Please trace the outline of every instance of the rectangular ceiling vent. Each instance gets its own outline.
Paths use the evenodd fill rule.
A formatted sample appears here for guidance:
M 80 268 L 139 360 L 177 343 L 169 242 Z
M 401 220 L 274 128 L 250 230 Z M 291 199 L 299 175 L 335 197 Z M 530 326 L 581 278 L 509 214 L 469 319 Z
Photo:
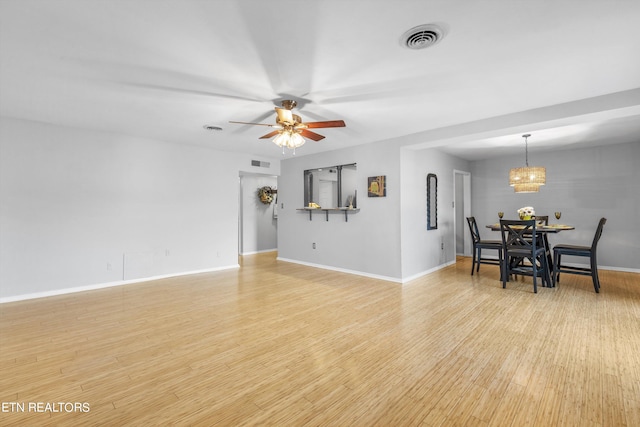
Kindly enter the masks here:
M 270 162 L 266 162 L 257 160 L 251 160 L 251 165 L 254 166 L 268 168 L 270 167 Z

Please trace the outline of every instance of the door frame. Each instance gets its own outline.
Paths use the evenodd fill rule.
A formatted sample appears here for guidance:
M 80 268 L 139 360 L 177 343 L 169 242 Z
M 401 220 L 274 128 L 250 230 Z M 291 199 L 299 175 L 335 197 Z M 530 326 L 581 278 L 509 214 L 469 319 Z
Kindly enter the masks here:
M 471 216 L 471 173 L 467 171 L 464 171 L 453 169 L 453 190 L 454 198 L 452 204 L 453 214 L 454 244 L 455 254 L 458 255 L 457 244 L 457 225 L 460 219 L 455 201 L 459 198 L 457 197 L 461 192 L 463 200 L 463 209 L 461 221 L 462 225 L 463 247 L 463 256 L 471 256 L 472 252 L 472 243 L 469 233 L 466 234 L 464 224 L 467 217 Z M 462 188 L 456 185 L 458 175 L 462 176 L 463 180 Z
M 278 175 L 262 173 L 258 173 L 239 171 L 238 184 L 238 238 L 237 251 L 239 256 L 244 255 L 244 249 L 243 245 L 244 241 L 244 213 L 246 208 L 243 203 L 244 197 L 244 193 L 243 178 L 249 177 L 258 178 L 262 177 L 275 178 L 277 183 L 279 179 Z M 252 189 L 250 190 L 252 193 L 256 190 Z M 276 240 L 276 246 L 277 244 L 277 238 Z

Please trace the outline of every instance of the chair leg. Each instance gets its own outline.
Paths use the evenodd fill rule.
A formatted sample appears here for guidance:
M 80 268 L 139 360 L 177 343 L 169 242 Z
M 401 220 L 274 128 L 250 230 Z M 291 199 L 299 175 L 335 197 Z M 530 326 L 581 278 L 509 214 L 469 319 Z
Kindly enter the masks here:
M 536 259 L 534 258 L 532 259 L 531 260 L 532 267 L 533 283 L 534 293 L 537 293 L 537 275 L 538 273 Z
M 550 266 L 548 264 L 548 259 L 546 255 L 545 254 L 543 261 L 544 274 L 544 278 L 546 282 L 546 286 L 549 287 L 553 287 L 553 285 L 550 274 L 551 274 L 550 270 Z
M 596 258 L 594 253 L 590 258 L 591 266 L 591 272 L 594 289 L 596 293 L 599 293 L 600 286 L 597 267 L 597 263 Z
M 471 275 L 473 276 L 476 263 L 476 258 L 477 248 L 473 248 L 473 258 L 472 262 Z
M 509 276 L 508 257 L 506 253 L 502 261 L 501 274 L 503 289 L 506 289 L 506 285 L 507 277 Z
M 480 247 L 478 250 L 478 260 L 476 270 L 476 272 L 479 272 L 480 264 L 480 259 L 482 259 L 481 253 L 482 249 Z
M 558 282 L 559 284 L 559 282 L 560 272 L 559 274 L 561 259 L 561 253 L 557 252 L 554 252 L 553 271 L 553 286 L 555 287 Z

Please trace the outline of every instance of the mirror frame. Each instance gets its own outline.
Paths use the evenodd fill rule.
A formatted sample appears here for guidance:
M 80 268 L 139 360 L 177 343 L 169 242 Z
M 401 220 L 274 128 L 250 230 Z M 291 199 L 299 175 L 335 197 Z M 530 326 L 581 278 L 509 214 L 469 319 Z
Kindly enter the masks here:
M 433 230 L 438 228 L 437 225 L 437 175 L 432 173 L 428 173 L 426 178 L 427 188 L 427 230 Z
M 303 199 L 304 206 L 307 207 L 310 202 L 312 202 L 311 197 L 314 191 L 313 186 L 314 186 L 313 173 L 321 169 L 330 169 L 335 168 L 337 175 L 336 193 L 334 203 L 337 205 L 327 206 L 322 206 L 322 208 L 329 209 L 336 209 L 342 207 L 340 204 L 343 196 L 343 180 L 342 176 L 343 168 L 348 167 L 352 167 L 357 171 L 357 164 L 356 162 L 350 163 L 326 167 L 308 169 L 303 171 L 304 180 L 303 187 L 304 194 Z M 355 188 L 352 203 L 353 208 L 357 208 L 357 191 Z

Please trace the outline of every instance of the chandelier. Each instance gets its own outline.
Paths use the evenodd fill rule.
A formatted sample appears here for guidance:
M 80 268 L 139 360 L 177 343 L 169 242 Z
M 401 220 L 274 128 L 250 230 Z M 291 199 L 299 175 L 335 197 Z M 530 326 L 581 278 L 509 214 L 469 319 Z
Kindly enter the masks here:
M 539 166 L 530 167 L 528 163 L 528 143 L 527 138 L 531 136 L 530 134 L 521 135 L 525 138 L 525 157 L 526 167 L 519 167 L 510 169 L 509 176 L 509 184 L 513 187 L 516 193 L 525 193 L 538 192 L 541 185 L 545 185 L 546 181 L 546 171 L 545 167 L 537 167 Z
M 277 146 L 282 147 L 283 153 L 284 155 L 285 151 L 285 147 L 293 150 L 293 154 L 295 155 L 295 149 L 301 146 L 305 143 L 305 139 L 300 135 L 300 133 L 291 126 L 287 126 L 272 140 Z

